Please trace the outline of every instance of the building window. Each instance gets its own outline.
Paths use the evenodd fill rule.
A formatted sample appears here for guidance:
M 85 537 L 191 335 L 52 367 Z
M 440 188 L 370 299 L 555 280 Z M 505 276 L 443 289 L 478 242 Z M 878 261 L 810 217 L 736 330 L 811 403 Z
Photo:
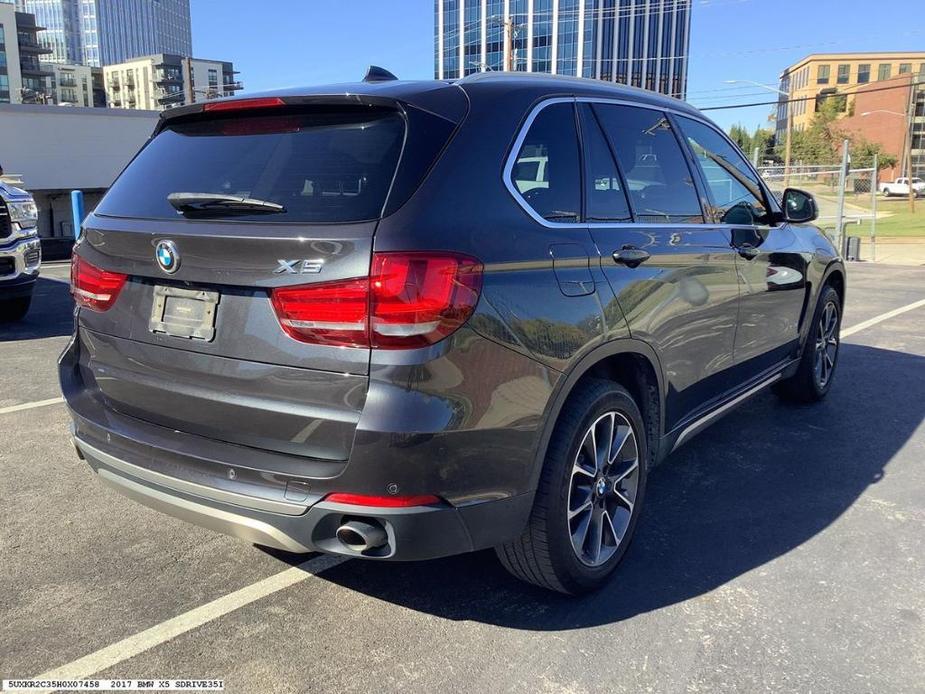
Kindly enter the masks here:
M 911 74 L 912 70 L 912 66 L 911 63 L 901 63 L 899 66 L 899 75 L 906 74 Z
M 828 84 L 830 77 L 830 65 L 819 65 L 817 69 L 817 84 Z
M 891 64 L 880 64 L 878 68 L 878 81 L 886 80 L 890 79 L 891 75 Z
M 846 84 L 849 82 L 850 72 L 850 64 L 838 64 L 837 81 L 838 84 Z
M 858 69 L 857 82 L 860 84 L 864 84 L 870 82 L 870 74 L 871 64 L 859 64 Z

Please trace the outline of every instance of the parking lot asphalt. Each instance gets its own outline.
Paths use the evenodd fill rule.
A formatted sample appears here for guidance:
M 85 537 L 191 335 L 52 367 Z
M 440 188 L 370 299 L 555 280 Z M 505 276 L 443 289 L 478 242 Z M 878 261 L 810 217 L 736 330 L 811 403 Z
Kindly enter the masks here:
M 755 691 L 832 692 L 923 692 L 925 683 L 925 305 L 852 333 L 850 328 L 925 298 L 925 268 L 851 264 L 842 351 L 834 388 L 825 402 L 811 406 L 787 406 L 765 392 L 699 435 L 652 473 L 638 534 L 613 582 L 596 594 L 574 600 L 527 587 L 505 574 L 490 551 L 424 563 L 327 562 L 269 552 L 148 510 L 101 486 L 73 452 L 64 405 L 56 402 L 23 409 L 14 408 L 59 397 L 54 362 L 69 338 L 71 319 L 66 266 L 46 267 L 28 320 L 0 331 L 0 679 L 32 677 L 83 662 L 94 677 L 221 678 L 231 692 L 482 691 L 652 692 Z M 294 565 L 314 574 L 263 590 Z

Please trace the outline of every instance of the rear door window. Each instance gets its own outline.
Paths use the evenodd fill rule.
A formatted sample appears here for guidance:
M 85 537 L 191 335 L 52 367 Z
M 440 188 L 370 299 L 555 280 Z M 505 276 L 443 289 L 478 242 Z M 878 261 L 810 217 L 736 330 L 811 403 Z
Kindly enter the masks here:
M 540 217 L 553 222 L 576 222 L 580 219 L 581 199 L 580 183 L 581 179 L 579 145 L 573 103 L 554 103 L 542 109 L 531 124 L 512 167 L 511 180 L 519 195 Z
M 591 222 L 628 222 L 632 220 L 627 199 L 615 160 L 593 112 L 589 104 L 582 104 L 580 108 L 582 137 L 585 149 L 585 164 L 586 168 L 585 185 L 587 220 Z
M 666 114 L 657 110 L 605 104 L 595 104 L 594 108 L 612 145 L 625 178 L 629 196 L 638 222 L 659 223 L 704 223 L 703 215 L 694 181 L 682 150 Z
M 768 211 L 763 192 L 757 177 L 745 160 L 725 138 L 706 124 L 687 118 L 678 116 L 678 123 L 689 145 L 706 184 L 716 220 L 722 223 L 744 225 L 754 225 L 764 223 L 768 220 Z
M 167 200 L 171 193 L 197 193 L 236 196 L 282 205 L 284 212 L 228 212 L 229 219 L 268 222 L 354 222 L 379 218 L 396 170 L 405 134 L 404 118 L 395 111 L 381 109 L 345 110 L 341 108 L 272 115 L 246 115 L 180 122 L 168 126 L 143 149 L 113 185 L 96 210 L 97 214 L 122 217 L 176 219 L 180 214 Z M 210 211 L 210 218 L 223 216 Z

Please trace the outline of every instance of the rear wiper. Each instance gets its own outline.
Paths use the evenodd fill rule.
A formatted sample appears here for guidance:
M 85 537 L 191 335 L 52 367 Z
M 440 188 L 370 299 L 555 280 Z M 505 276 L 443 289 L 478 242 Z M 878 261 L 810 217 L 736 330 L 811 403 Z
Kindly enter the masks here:
M 168 195 L 167 200 L 177 211 L 190 216 L 203 216 L 229 214 L 276 213 L 284 213 L 287 209 L 282 205 L 268 201 L 238 196 L 213 193 L 191 192 L 175 192 Z

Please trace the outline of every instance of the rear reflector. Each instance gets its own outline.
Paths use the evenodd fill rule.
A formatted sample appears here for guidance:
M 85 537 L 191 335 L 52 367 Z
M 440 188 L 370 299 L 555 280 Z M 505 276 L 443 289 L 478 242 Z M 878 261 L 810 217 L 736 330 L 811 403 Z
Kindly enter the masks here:
M 224 101 L 208 102 L 204 105 L 204 111 L 209 112 L 223 111 L 246 110 L 284 106 L 285 102 L 280 97 L 259 97 L 261 98 L 241 99 Z
M 420 347 L 438 342 L 462 326 L 475 310 L 481 288 L 482 266 L 478 260 L 457 253 L 374 253 L 370 277 L 274 289 L 271 293 L 271 300 L 283 329 L 293 338 L 304 342 L 368 348 L 401 349 Z
M 71 292 L 78 305 L 95 311 L 102 312 L 108 310 L 116 300 L 127 279 L 127 275 L 120 273 L 103 270 L 91 264 L 75 253 L 72 255 L 71 270 Z
M 343 493 L 331 493 L 323 501 L 346 504 L 374 507 L 405 507 L 420 506 L 440 503 L 439 497 L 432 495 L 400 496 L 378 496 Z

